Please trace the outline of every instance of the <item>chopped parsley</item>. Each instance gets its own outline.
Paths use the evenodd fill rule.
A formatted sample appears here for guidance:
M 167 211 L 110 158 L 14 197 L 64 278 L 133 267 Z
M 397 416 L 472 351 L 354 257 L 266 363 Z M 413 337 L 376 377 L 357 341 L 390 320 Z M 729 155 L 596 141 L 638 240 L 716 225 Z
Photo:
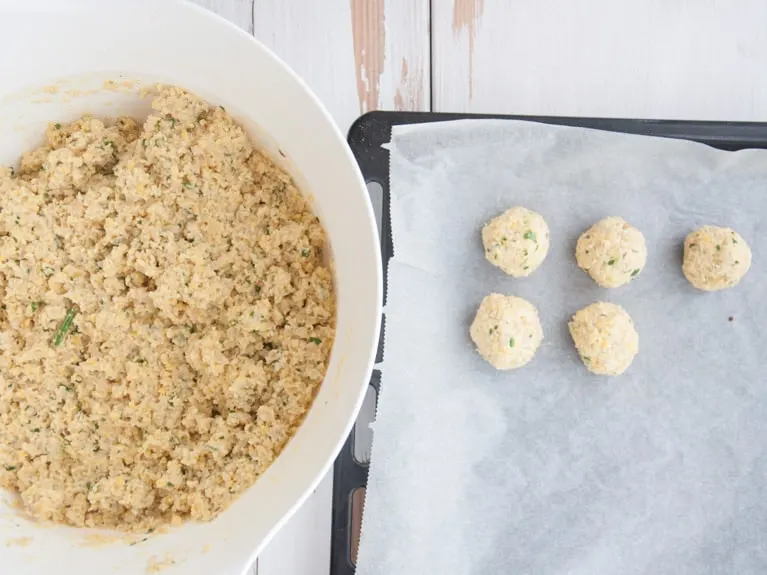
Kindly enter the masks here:
M 40 307 L 41 303 L 36 301 L 37 302 L 32 302 L 30 305 L 31 309 L 33 312 L 37 310 Z
M 717 244 L 716 246 L 716 250 L 719 251 L 721 250 L 721 245 Z
M 616 263 L 616 259 L 614 258 L 612 259 L 610 259 L 607 263 L 607 265 L 611 266 L 615 264 Z
M 64 341 L 65 337 L 71 326 L 73 320 L 77 312 L 77 308 L 74 306 L 68 310 L 66 315 L 54 338 L 53 345 L 58 346 Z
M 515 340 L 513 337 L 509 339 L 509 347 L 512 348 L 515 346 Z
M 641 269 L 636 269 L 632 271 L 631 277 L 634 277 L 639 274 L 640 270 Z
M 531 230 L 527 230 L 523 236 L 524 239 L 530 240 L 536 242 L 536 234 Z
M 55 127 L 56 131 L 57 130 L 61 129 L 61 125 L 60 123 L 56 123 L 54 127 Z
M 310 250 L 306 249 L 302 249 L 301 254 L 302 257 L 308 257 L 310 254 Z
M 129 543 L 129 546 L 134 546 L 140 543 L 142 543 L 148 541 L 148 539 L 150 538 L 146 537 L 145 538 Z
M 322 340 L 316 337 L 310 337 L 308 341 L 310 342 L 318 345 L 322 343 Z
M 17 467 L 15 466 L 7 466 L 5 467 L 6 471 L 13 471 L 17 469 Z

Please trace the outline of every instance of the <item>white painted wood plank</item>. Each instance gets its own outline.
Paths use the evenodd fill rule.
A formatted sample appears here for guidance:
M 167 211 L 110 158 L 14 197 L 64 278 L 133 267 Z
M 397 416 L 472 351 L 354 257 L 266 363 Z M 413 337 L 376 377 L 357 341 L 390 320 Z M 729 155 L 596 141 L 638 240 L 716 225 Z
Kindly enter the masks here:
M 717 120 L 767 120 L 767 77 L 764 73 L 767 55 L 767 3 L 762 0 L 709 0 L 701 3 L 684 0 L 648 0 L 637 2 L 614 0 L 548 0 L 433 0 L 434 96 L 436 110 L 535 114 L 713 119 Z
M 280 57 L 298 73 L 326 106 L 343 133 L 360 114 L 377 108 L 427 110 L 430 102 L 429 33 L 428 0 L 273 0 L 254 0 L 254 35 Z M 332 480 L 327 477 L 317 491 L 259 558 L 259 575 L 328 575 L 330 560 L 330 529 L 332 505 Z
M 251 33 L 253 32 L 253 0 L 192 0 L 192 2 L 210 10 L 236 24 L 245 30 Z
M 294 0 L 254 0 L 254 35 L 280 57 L 298 73 L 326 106 L 344 134 L 359 114 L 379 108 L 423 110 L 430 106 L 429 29 L 429 0 Z M 308 502 L 280 533 L 259 558 L 259 575 L 328 575 L 330 560 L 330 530 L 332 506 L 332 480 L 328 476 Z
M 427 111 L 431 109 L 431 71 L 430 2 L 426 0 L 387 0 L 384 7 L 385 19 L 384 64 L 380 81 L 380 96 L 377 103 L 377 109 L 393 109 L 403 111 Z
M 254 34 L 295 70 L 303 78 L 329 110 L 341 130 L 345 132 L 357 116 L 373 109 L 426 109 L 429 104 L 429 49 L 428 0 L 254 0 Z
M 309 0 L 256 0 L 254 11 L 254 36 L 269 47 L 301 76 L 325 105 L 340 127 L 345 130 L 358 114 L 359 109 L 354 70 L 354 53 L 349 0 L 324 0 L 320 2 Z
M 253 9 L 253 32 L 255 37 L 273 51 L 299 74 L 325 105 L 336 122 L 344 132 L 356 116 L 359 104 L 354 83 L 353 43 L 348 4 L 337 0 L 311 1 L 256 0 Z M 325 575 L 329 574 L 332 501 L 332 475 L 328 475 L 304 505 L 261 554 L 258 561 L 258 575 Z

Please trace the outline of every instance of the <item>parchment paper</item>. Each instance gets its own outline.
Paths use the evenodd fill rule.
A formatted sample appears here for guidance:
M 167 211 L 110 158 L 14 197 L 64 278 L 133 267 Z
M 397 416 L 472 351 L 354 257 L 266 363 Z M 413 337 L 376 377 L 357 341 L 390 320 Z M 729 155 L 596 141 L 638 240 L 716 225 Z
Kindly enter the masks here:
M 390 263 L 382 392 L 379 402 L 358 569 L 358 575 L 482 575 L 767 574 L 767 308 L 763 286 L 767 285 L 767 151 L 722 152 L 694 143 L 519 122 L 465 121 L 395 128 L 391 144 L 392 217 L 395 257 Z M 522 296 L 538 306 L 546 339 L 532 362 L 520 370 L 496 373 L 474 350 L 467 331 L 481 298 L 492 291 Z M 589 375 L 574 351 L 565 323 L 576 310 L 599 299 L 619 303 L 633 316 L 640 338 L 640 352 L 625 375 L 613 379 Z M 645 233 L 649 254 L 646 270 L 628 287 L 603 290 L 576 266 L 573 253 L 577 236 L 597 219 L 610 215 L 621 215 Z M 734 227 L 749 243 L 754 253 L 752 269 L 738 287 L 714 294 L 693 289 L 681 273 L 681 243 L 687 232 L 708 223 Z M 541 212 L 551 229 L 551 248 L 544 265 L 529 278 L 514 280 L 484 261 L 480 228 L 489 219 L 516 204 Z

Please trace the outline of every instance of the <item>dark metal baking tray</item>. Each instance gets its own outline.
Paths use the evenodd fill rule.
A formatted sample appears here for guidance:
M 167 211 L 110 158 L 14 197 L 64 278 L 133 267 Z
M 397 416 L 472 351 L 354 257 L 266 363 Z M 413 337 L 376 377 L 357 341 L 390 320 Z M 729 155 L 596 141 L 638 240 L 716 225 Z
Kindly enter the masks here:
M 747 148 L 767 148 L 767 123 L 593 118 L 462 114 L 415 112 L 381 112 L 363 114 L 350 128 L 347 139 L 367 183 L 377 185 L 373 199 L 378 218 L 385 278 L 389 260 L 393 254 L 389 214 L 389 152 L 383 145 L 390 141 L 392 127 L 398 125 L 466 119 L 479 119 L 522 120 L 581 127 L 617 132 L 692 140 L 725 150 L 734 151 Z M 364 489 L 367 482 L 368 462 L 359 455 L 359 435 L 365 432 L 371 422 L 369 415 L 359 419 L 335 463 L 334 472 L 331 553 L 330 575 L 353 575 L 355 571 L 355 554 L 358 541 Z M 375 368 L 370 383 L 370 393 L 377 395 L 380 389 L 381 371 Z M 383 338 L 380 339 L 376 363 L 383 362 Z M 384 302 L 386 299 L 386 279 L 384 279 Z

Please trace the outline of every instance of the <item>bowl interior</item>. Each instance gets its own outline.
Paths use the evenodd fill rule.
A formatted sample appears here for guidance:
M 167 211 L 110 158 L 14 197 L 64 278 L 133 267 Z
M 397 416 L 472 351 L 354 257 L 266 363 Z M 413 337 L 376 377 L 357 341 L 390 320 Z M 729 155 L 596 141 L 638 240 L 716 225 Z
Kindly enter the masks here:
M 337 332 L 328 372 L 304 424 L 271 468 L 239 499 L 212 523 L 188 525 L 130 546 L 112 534 L 33 524 L 17 511 L 6 493 L 0 504 L 0 557 L 4 572 L 17 574 L 62 573 L 95 574 L 143 572 L 151 560 L 174 560 L 163 574 L 232 574 L 244 572 L 262 547 L 312 490 L 330 466 L 352 425 L 367 386 L 379 330 L 381 291 L 380 257 L 375 223 L 365 187 L 350 151 L 325 111 L 299 79 L 261 45 L 225 21 L 183 2 L 77 0 L 65 3 L 54 0 L 43 0 L 30 3 L 20 1 L 0 18 L 0 50 L 17 56 L 0 60 L 0 128 L 5 136 L 0 141 L 0 165 L 14 164 L 21 152 L 40 144 L 48 121 L 70 121 L 87 112 L 97 116 L 129 115 L 142 118 L 149 112 L 149 99 L 141 95 L 141 88 L 160 82 L 180 85 L 225 108 L 289 171 L 310 198 L 327 231 L 332 251 L 338 301 Z

